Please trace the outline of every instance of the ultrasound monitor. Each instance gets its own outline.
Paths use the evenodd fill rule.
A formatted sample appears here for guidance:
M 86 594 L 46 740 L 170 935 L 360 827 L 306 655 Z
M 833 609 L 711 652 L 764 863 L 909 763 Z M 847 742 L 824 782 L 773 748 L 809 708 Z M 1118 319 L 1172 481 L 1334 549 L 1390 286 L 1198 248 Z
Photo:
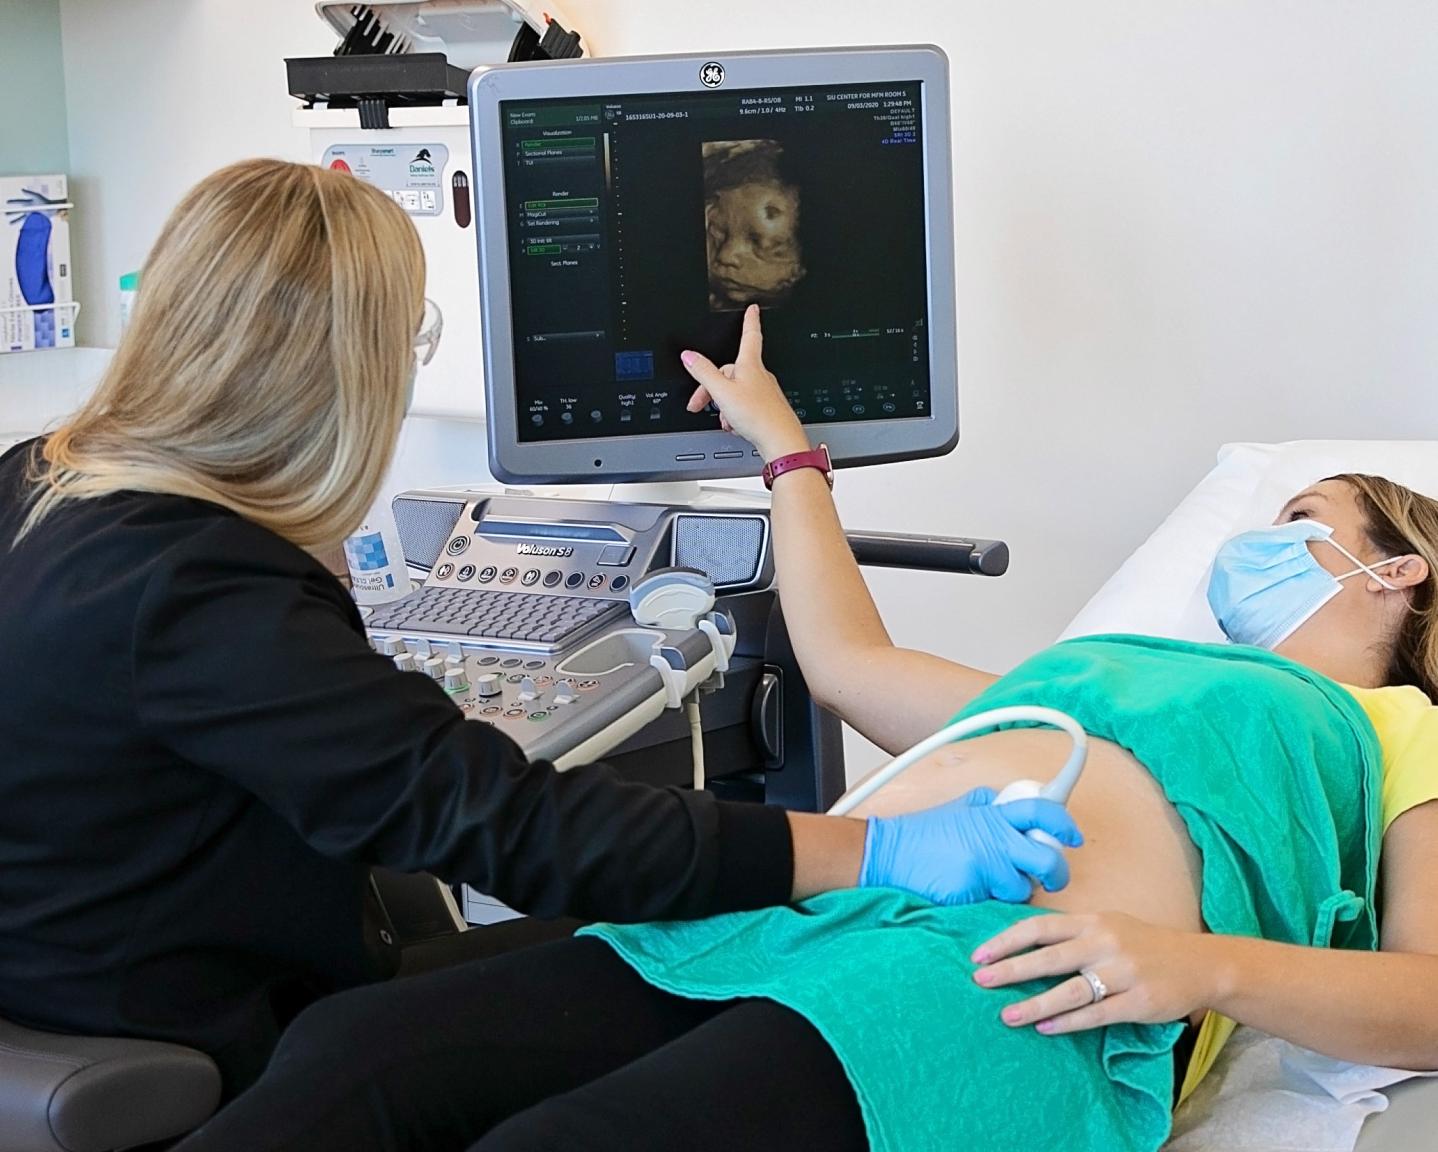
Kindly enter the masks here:
M 957 443 L 957 371 L 947 59 L 934 46 L 743 53 L 515 64 L 476 70 L 469 85 L 491 471 L 503 481 L 565 482 L 686 480 L 758 474 L 762 463 L 748 443 L 721 429 L 716 413 L 685 411 L 695 386 L 678 359 L 690 347 L 722 365 L 736 354 L 745 305 L 755 301 L 763 309 L 764 355 L 814 442 L 825 442 L 835 463 L 856 465 L 943 454 Z

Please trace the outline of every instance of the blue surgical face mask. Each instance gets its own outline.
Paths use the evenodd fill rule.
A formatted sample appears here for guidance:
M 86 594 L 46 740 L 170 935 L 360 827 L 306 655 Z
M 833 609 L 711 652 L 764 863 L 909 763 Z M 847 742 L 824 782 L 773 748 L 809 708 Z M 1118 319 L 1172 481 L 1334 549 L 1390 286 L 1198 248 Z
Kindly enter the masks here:
M 1236 643 L 1274 649 L 1342 590 L 1342 581 L 1364 572 L 1390 591 L 1396 588 L 1332 538 L 1333 528 L 1320 522 L 1306 519 L 1241 533 L 1223 545 L 1215 558 L 1208 589 L 1208 603 L 1225 634 Z M 1339 551 L 1357 566 L 1352 571 L 1336 576 L 1321 566 L 1307 545 L 1310 540 L 1322 541 Z M 1378 562 L 1381 567 L 1397 557 Z

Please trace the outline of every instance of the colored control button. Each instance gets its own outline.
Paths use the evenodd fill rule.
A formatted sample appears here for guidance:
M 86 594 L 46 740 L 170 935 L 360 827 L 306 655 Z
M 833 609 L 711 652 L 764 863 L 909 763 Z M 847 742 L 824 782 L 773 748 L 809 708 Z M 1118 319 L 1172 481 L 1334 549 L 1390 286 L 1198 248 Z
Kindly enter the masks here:
M 435 572 L 437 578 L 442 580 L 450 577 L 454 571 L 454 565 L 447 562 L 439 565 Z
M 548 676 L 535 677 L 535 686 L 542 690 L 552 686 L 554 682 L 553 678 Z
M 515 718 L 522 717 L 526 714 L 522 708 L 512 708 L 506 710 L 504 713 L 505 716 Z
M 629 585 L 629 576 L 622 574 L 617 574 L 611 578 L 610 585 L 611 589 L 616 592 L 625 590 Z
M 537 711 L 529 714 L 529 721 L 541 722 L 547 720 L 550 714 L 546 711 Z
M 531 586 L 538 582 L 540 578 L 540 573 L 538 569 L 529 569 L 524 572 L 521 582 L 525 586 Z
M 565 581 L 567 589 L 577 589 L 585 582 L 585 575 L 581 572 L 573 572 L 568 575 Z
M 594 679 L 586 679 L 578 682 L 577 687 L 580 691 L 592 691 L 600 686 L 599 681 Z
M 508 567 L 501 572 L 499 576 L 499 581 L 503 584 L 512 584 L 519 574 L 519 570 L 515 567 Z
M 472 580 L 476 573 L 476 567 L 471 564 L 467 564 L 458 569 L 458 580 L 462 582 Z
M 502 710 L 500 706 L 494 705 L 489 705 L 480 710 L 482 715 L 494 715 L 499 714 Z
M 589 578 L 588 587 L 594 589 L 603 585 L 605 578 L 603 574 L 595 574 Z
M 480 571 L 478 575 L 478 579 L 480 583 L 487 583 L 493 581 L 497 573 L 497 569 L 493 566 L 485 566 Z
M 554 587 L 560 584 L 565 575 L 559 570 L 551 570 L 546 572 L 543 578 L 543 583 L 545 587 Z
M 470 537 L 466 536 L 457 536 L 449 541 L 446 547 L 448 554 L 452 556 L 456 556 L 460 555 L 466 551 L 470 543 Z

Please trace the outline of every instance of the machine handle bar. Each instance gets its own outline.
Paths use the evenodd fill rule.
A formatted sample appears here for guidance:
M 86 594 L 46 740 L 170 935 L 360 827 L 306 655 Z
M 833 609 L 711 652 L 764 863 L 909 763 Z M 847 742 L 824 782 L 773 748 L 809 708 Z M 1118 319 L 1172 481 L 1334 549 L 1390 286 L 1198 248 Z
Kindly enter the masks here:
M 928 570 L 997 577 L 1008 571 L 1009 549 L 1004 541 L 877 532 L 850 531 L 845 535 L 858 565 Z

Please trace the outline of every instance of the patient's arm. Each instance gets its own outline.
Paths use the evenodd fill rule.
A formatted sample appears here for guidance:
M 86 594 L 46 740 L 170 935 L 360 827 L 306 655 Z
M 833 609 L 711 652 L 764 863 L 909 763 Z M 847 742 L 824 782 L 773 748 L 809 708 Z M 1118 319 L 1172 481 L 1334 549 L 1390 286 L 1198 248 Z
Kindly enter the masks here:
M 1309 949 L 1219 938 L 1221 992 L 1212 1007 L 1237 1019 L 1339 1059 L 1419 1070 L 1438 1070 L 1438 856 L 1438 802 L 1429 802 L 1399 816 L 1384 835 L 1381 868 L 1382 953 L 1375 954 Z
M 995 681 L 996 676 L 928 654 L 896 647 L 890 639 L 847 544 L 828 486 L 817 470 L 803 469 L 779 475 L 773 486 L 772 523 L 780 593 L 789 632 L 808 687 L 816 700 L 886 751 L 898 753 L 943 726 L 963 706 Z M 789 449 L 802 452 L 806 444 Z
M 790 636 L 808 687 L 815 699 L 885 750 L 897 753 L 934 731 L 996 678 L 988 674 L 926 654 L 894 647 L 847 545 L 828 487 L 817 471 L 808 468 L 782 474 L 773 485 L 772 521 L 779 586 Z M 718 368 L 700 354 L 686 350 L 680 358 L 699 386 L 688 405 L 696 413 L 712 400 L 721 408 L 723 425 L 752 441 L 767 461 L 810 448 L 806 435 L 777 382 L 762 362 L 762 333 L 757 305 L 745 312 L 742 341 L 734 364 Z
M 1394 820 L 1384 836 L 1380 869 L 1382 900 L 1382 948 L 1387 951 L 1438 954 L 1438 801 L 1431 801 L 1407 811 Z
M 1067 981 L 1019 1005 L 1012 1024 L 1025 1027 L 1053 1018 L 1055 1033 L 1129 1020 L 1155 1022 L 1179 1018 L 1202 1006 L 1341 1060 L 1418 1070 L 1438 1070 L 1438 856 L 1438 802 L 1430 802 L 1401 815 L 1389 828 L 1383 844 L 1383 952 L 1375 953 L 1302 947 L 1251 939 L 1180 932 L 1117 915 L 1047 917 L 1022 922 L 982 948 L 992 958 L 1011 956 L 975 973 L 979 983 L 996 987 L 1044 975 L 1066 975 L 1086 967 L 1097 971 L 1110 986 L 1111 996 L 1097 1006 L 1081 1006 L 1091 997 L 1081 981 Z
M 1222 975 L 1226 985 L 1214 1007 L 1238 1019 L 1340 1059 L 1420 1070 L 1438 1070 L 1438 857 L 1438 802 L 1428 802 L 1397 817 L 1384 835 L 1381 868 L 1382 951 L 1378 955 L 1289 948 L 1239 940 L 1229 947 Z

